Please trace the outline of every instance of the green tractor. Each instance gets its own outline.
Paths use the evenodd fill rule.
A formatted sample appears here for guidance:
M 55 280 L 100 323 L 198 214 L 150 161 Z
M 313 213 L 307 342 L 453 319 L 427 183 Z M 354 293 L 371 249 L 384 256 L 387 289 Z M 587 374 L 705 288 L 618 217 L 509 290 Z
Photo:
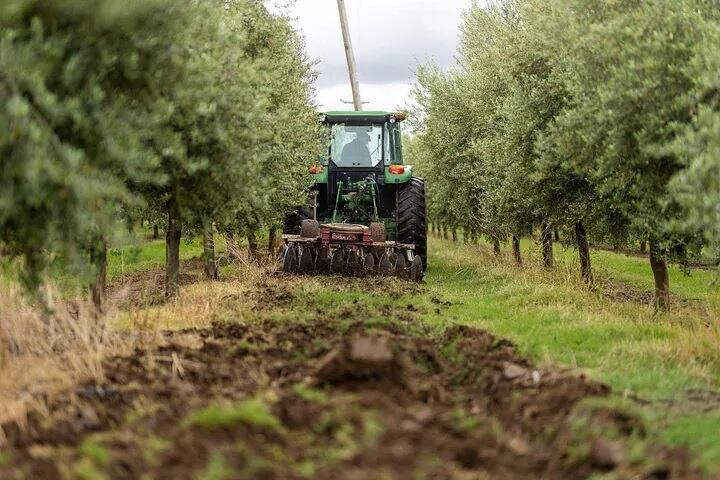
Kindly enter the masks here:
M 400 123 L 406 118 L 404 113 L 377 112 L 335 111 L 322 114 L 321 120 L 328 130 L 329 143 L 326 157 L 309 169 L 315 180 L 307 204 L 298 208 L 286 217 L 283 238 L 286 246 L 281 259 L 284 272 L 319 273 L 342 273 L 376 271 L 392 273 L 419 281 L 423 278 L 427 263 L 426 214 L 425 188 L 423 180 L 413 176 L 412 166 L 404 164 Z

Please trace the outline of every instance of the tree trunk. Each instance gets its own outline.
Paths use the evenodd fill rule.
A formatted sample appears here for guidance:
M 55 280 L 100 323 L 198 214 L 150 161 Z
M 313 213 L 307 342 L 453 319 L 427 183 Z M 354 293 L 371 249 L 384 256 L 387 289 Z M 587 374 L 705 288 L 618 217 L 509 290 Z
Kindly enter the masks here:
M 640 250 L 639 248 L 640 253 L 644 254 L 647 253 L 647 242 L 646 240 L 642 240 L 640 244 Z
M 491 240 L 492 240 L 493 248 L 494 255 L 499 257 L 501 254 L 501 248 L 500 241 L 497 237 L 493 236 Z
M 104 236 L 94 248 L 92 254 L 92 262 L 96 268 L 95 280 L 91 287 L 91 295 L 93 304 L 97 312 L 103 312 L 105 304 L 105 297 L 107 281 L 107 257 L 108 243 L 106 238 Z
M 153 227 L 153 239 L 159 239 L 159 228 L 157 224 L 154 224 Z
M 234 234 L 232 231 L 226 231 L 225 235 L 227 250 L 228 255 L 230 259 L 237 261 L 242 261 L 242 255 Z
M 554 233 L 554 238 L 555 242 L 560 242 L 560 236 L 559 231 L 556 227 L 553 231 Z
M 273 257 L 278 247 L 278 233 L 279 229 L 276 227 L 270 227 L 269 232 L 268 243 L 269 257 Z
M 552 230 L 550 224 L 543 224 L 542 227 L 541 236 L 542 250 L 544 266 L 547 268 L 552 268 L 554 263 L 553 250 L 553 245 Z
M 442 231 L 442 237 L 444 240 L 448 240 L 448 229 L 446 225 L 442 225 L 441 229 Z
M 513 254 L 516 264 L 519 266 L 523 265 L 522 264 L 522 260 L 520 246 L 520 240 L 516 235 L 512 235 L 512 240 Z
M 171 206 L 168 213 L 168 222 L 166 234 L 166 297 L 172 297 L 177 295 L 179 291 L 180 257 L 179 252 L 181 237 L 181 228 L 179 216 L 174 206 Z
M 588 239 L 587 241 L 587 236 L 583 223 L 580 221 L 575 224 L 575 233 L 579 254 L 582 278 L 583 277 L 584 282 L 589 285 L 593 283 L 593 278 L 591 264 L 591 260 Z
M 478 233 L 476 229 L 471 229 L 471 240 L 472 244 L 477 245 L 478 243 Z
M 435 235 L 437 231 L 437 227 L 435 222 L 430 222 L 430 231 L 431 235 Z
M 251 228 L 247 232 L 247 237 L 249 246 L 249 250 L 250 254 L 253 259 L 259 259 L 257 238 L 255 229 Z
M 214 232 L 212 221 L 204 227 L 203 236 L 203 257 L 205 264 L 204 266 L 206 277 L 211 280 L 218 280 L 218 271 L 215 257 Z
M 657 245 L 652 242 L 650 244 L 650 262 L 654 277 L 655 287 L 655 309 L 667 312 L 670 310 L 670 291 L 669 276 L 666 261 L 659 250 Z
M 457 242 L 458 241 L 458 237 L 457 228 L 452 228 L 451 232 L 452 234 L 452 238 L 453 242 Z

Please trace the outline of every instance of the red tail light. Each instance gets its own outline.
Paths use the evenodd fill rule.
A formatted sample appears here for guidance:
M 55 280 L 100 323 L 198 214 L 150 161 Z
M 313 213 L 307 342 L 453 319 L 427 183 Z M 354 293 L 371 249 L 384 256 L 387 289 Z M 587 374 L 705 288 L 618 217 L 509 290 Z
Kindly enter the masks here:
M 391 165 L 389 168 L 389 172 L 392 174 L 403 174 L 405 171 L 405 167 L 402 165 Z

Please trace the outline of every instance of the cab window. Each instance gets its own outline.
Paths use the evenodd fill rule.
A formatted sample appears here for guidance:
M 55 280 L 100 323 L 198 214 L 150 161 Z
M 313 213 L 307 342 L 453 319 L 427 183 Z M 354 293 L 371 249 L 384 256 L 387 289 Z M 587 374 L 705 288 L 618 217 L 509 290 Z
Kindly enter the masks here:
M 334 124 L 331 129 L 331 144 L 330 155 L 333 162 L 339 167 L 374 167 L 383 161 L 383 124 L 361 125 Z

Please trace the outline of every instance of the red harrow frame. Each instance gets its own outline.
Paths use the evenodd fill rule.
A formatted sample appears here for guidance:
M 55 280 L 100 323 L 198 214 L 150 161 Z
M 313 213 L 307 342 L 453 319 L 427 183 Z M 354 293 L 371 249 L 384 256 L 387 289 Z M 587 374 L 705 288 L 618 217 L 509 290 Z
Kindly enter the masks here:
M 285 246 L 281 258 L 283 272 L 291 273 L 326 273 L 358 275 L 374 272 L 392 274 L 417 281 L 422 280 L 424 273 L 421 257 L 414 254 L 415 245 L 398 243 L 393 241 L 379 241 L 378 235 L 365 225 L 336 223 L 316 225 L 304 230 L 301 235 L 283 235 Z M 384 227 L 381 234 L 384 239 Z

